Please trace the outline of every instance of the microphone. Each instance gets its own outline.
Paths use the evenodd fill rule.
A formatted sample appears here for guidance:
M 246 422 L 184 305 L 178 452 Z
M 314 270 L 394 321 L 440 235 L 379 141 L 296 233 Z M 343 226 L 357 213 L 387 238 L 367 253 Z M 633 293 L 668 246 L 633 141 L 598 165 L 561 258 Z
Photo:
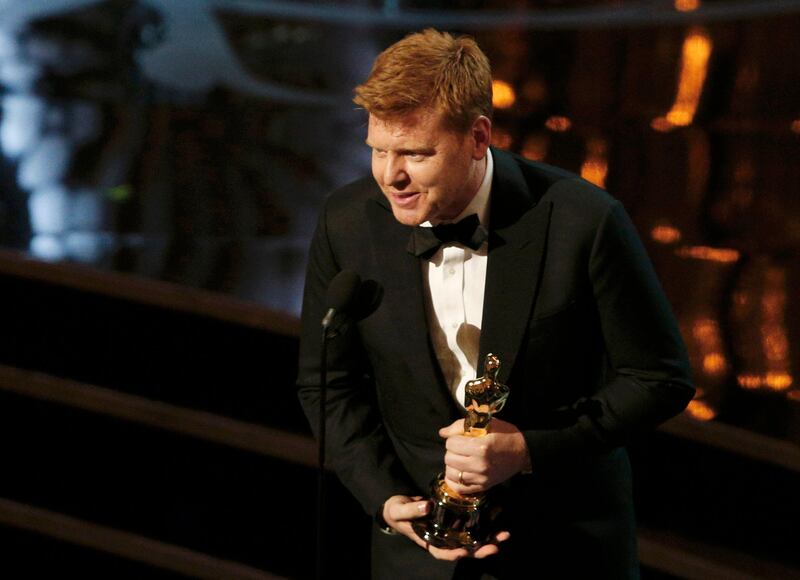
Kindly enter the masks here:
M 354 316 L 367 315 L 376 308 L 382 294 L 377 289 L 378 285 L 373 280 L 371 284 L 362 284 L 360 276 L 352 270 L 341 270 L 331 281 L 326 292 L 326 305 L 328 309 L 322 320 L 322 341 L 320 359 L 320 383 L 319 406 L 318 443 L 317 512 L 316 563 L 316 578 L 320 580 L 324 579 L 325 559 L 325 513 L 326 495 L 325 472 L 327 373 L 327 344 L 336 334 L 329 328 L 337 314 L 349 314 Z M 362 308 L 355 308 L 358 303 L 362 304 Z
M 344 313 L 353 308 L 362 287 L 360 276 L 355 272 L 351 270 L 342 270 L 333 278 L 328 288 L 326 295 L 326 303 L 328 309 L 322 321 L 322 325 L 323 329 L 327 329 L 333 321 L 334 316 L 338 313 Z

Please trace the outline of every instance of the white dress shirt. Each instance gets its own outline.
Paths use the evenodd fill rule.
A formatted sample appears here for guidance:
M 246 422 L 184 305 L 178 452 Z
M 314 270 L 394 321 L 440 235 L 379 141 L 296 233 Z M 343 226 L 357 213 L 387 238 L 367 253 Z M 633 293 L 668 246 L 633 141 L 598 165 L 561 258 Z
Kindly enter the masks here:
M 457 243 L 444 244 L 430 259 L 422 262 L 422 269 L 426 298 L 426 312 L 433 346 L 446 382 L 452 395 L 460 406 L 464 406 L 464 389 L 467 381 L 476 378 L 479 365 L 479 346 L 482 318 L 487 259 L 488 240 L 476 251 Z M 481 224 L 488 229 L 488 210 L 493 171 L 492 153 L 487 149 L 487 162 L 485 174 L 477 193 L 465 209 L 452 221 L 456 222 L 474 213 L 478 215 Z M 422 226 L 429 227 L 434 225 L 426 221 Z

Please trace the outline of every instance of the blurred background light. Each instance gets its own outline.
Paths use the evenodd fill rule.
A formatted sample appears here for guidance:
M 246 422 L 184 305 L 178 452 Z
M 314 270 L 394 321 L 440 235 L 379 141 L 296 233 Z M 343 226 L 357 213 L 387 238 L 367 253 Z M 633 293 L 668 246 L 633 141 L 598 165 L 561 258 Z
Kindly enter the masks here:
M 705 246 L 688 246 L 677 249 L 677 254 L 682 257 L 725 263 L 729 263 L 738 261 L 740 257 L 740 253 L 738 250 L 726 248 L 716 248 Z
M 543 133 L 537 133 L 526 137 L 521 150 L 521 154 L 528 159 L 536 161 L 542 161 L 546 158 L 549 144 L 549 138 L 547 134 Z
M 683 12 L 688 12 L 696 10 L 700 7 L 700 0 L 675 0 L 674 5 L 677 10 Z
M 17 94 L 2 95 L 2 116 L 0 116 L 0 146 L 5 156 L 12 159 L 16 159 L 24 152 L 32 148 L 40 138 L 40 131 L 44 124 L 47 112 L 46 105 L 43 99 L 33 96 Z
M 688 31 L 683 44 L 677 92 L 674 103 L 663 119 L 670 125 L 680 127 L 692 124 L 702 93 L 708 70 L 708 66 L 713 44 L 709 35 L 703 28 L 695 27 Z M 653 128 L 660 131 L 667 130 L 668 126 L 660 118 L 653 121 Z
M 685 413 L 692 418 L 701 421 L 711 421 L 717 416 L 717 412 L 710 405 L 703 401 L 695 398 L 694 400 L 690 401 L 686 409 Z
M 506 149 L 511 148 L 513 141 L 513 137 L 509 132 L 502 128 L 498 126 L 494 126 L 492 129 L 492 145 L 499 148 Z
M 20 187 L 27 190 L 32 190 L 62 182 L 68 173 L 72 147 L 68 139 L 62 135 L 48 135 L 43 137 L 29 150 L 27 155 L 20 161 L 18 180 Z
M 493 92 L 492 97 L 492 103 L 494 108 L 501 109 L 507 109 L 512 107 L 516 101 L 516 94 L 512 86 L 503 80 L 496 79 L 492 81 L 492 88 Z
M 662 244 L 671 244 L 680 241 L 682 235 L 680 230 L 672 226 L 666 225 L 659 225 L 651 229 L 651 238 L 655 241 Z
M 70 201 L 66 187 L 59 185 L 51 185 L 34 190 L 29 196 L 28 205 L 32 231 L 38 234 L 59 234 L 67 230 L 70 211 Z
M 602 188 L 606 188 L 606 179 L 608 172 L 608 144 L 605 139 L 598 137 L 593 137 L 588 140 L 586 148 L 586 157 L 581 167 L 581 176 L 588 181 Z
M 62 241 L 58 236 L 37 234 L 33 236 L 30 241 L 30 253 L 37 258 L 47 261 L 58 261 L 63 260 L 67 257 L 66 250 Z
M 569 130 L 572 126 L 572 122 L 569 118 L 565 116 L 556 115 L 548 118 L 545 122 L 545 127 L 551 131 L 556 132 L 565 132 Z

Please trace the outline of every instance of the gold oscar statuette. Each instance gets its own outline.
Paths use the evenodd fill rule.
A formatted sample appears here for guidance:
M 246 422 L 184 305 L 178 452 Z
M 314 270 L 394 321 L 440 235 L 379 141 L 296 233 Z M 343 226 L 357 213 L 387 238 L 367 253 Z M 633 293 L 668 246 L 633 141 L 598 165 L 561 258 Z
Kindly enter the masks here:
M 431 509 L 427 517 L 413 520 L 412 525 L 416 533 L 430 545 L 441 548 L 465 548 L 471 551 L 476 549 L 488 539 L 492 518 L 498 507 L 492 505 L 490 492 L 483 492 L 472 495 L 461 495 L 446 485 L 444 473 L 439 473 L 431 483 Z M 466 411 L 464 436 L 481 437 L 488 433 L 492 415 L 502 409 L 509 394 L 509 388 L 496 380 L 500 364 L 499 357 L 488 353 L 484 366 L 484 376 L 466 382 L 464 403 Z

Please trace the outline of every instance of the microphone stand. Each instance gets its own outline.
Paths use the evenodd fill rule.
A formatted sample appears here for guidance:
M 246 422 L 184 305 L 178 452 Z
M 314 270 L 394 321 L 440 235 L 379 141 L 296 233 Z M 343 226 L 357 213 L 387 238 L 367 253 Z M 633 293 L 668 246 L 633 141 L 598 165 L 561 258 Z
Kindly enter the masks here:
M 327 347 L 330 336 L 328 331 L 331 319 L 327 316 L 322 325 L 322 336 L 320 362 L 320 378 L 318 432 L 318 468 L 317 491 L 317 512 L 316 557 L 316 580 L 324 579 L 324 564 L 325 560 L 324 541 L 324 536 L 326 505 L 325 464 L 326 428 L 327 380 Z
M 330 328 L 337 313 L 343 313 L 352 307 L 361 287 L 361 279 L 353 270 L 341 270 L 330 282 L 327 293 L 328 309 L 322 320 L 322 337 L 320 360 L 319 419 L 318 424 L 318 456 L 317 519 L 316 554 L 316 580 L 322 580 L 324 576 L 325 560 L 324 537 L 326 514 L 326 476 L 325 469 L 327 394 L 327 354 L 328 340 L 336 336 L 336 332 Z

